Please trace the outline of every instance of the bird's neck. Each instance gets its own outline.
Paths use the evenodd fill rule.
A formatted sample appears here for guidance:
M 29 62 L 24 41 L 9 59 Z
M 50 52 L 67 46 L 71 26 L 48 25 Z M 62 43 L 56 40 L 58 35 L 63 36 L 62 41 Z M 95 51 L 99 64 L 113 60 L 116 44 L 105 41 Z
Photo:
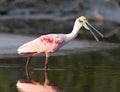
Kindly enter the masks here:
M 75 21 L 74 26 L 72 32 L 66 35 L 68 39 L 67 41 L 69 41 L 75 39 L 76 36 L 78 35 L 79 31 L 82 26 L 82 24 L 78 23 L 80 22 Z

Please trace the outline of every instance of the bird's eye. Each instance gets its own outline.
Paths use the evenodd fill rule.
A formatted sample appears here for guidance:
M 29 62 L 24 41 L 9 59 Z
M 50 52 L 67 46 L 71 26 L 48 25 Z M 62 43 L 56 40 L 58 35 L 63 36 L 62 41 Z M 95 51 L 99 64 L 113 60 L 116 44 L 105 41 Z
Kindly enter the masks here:
M 84 22 L 80 20 L 79 20 L 80 23 Z

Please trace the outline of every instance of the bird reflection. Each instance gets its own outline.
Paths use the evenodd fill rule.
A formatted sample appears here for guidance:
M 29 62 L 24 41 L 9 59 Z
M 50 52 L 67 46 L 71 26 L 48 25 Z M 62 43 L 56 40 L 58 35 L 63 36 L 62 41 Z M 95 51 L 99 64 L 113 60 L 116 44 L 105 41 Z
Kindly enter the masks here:
M 44 83 L 37 82 L 31 79 L 31 77 L 30 77 L 28 69 L 27 68 L 26 73 L 27 79 L 25 80 L 18 80 L 17 84 L 16 84 L 18 91 L 19 92 L 61 92 L 58 88 L 50 84 L 49 80 L 48 79 L 48 72 L 49 71 L 45 70 L 44 75 L 45 79 Z

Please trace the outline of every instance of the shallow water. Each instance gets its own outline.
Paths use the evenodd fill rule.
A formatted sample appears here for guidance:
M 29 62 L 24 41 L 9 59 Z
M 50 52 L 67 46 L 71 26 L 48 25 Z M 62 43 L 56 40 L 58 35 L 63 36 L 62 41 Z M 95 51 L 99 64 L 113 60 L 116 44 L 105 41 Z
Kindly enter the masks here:
M 47 72 L 47 78 L 49 81 L 46 88 L 46 85 L 44 85 L 45 77 L 46 72 L 44 70 L 44 56 L 40 56 L 32 58 L 29 69 L 29 73 L 32 81 L 25 81 L 26 77 L 25 69 L 24 69 L 26 57 L 14 58 L 10 58 L 0 59 L 0 92 L 43 92 L 39 90 L 47 90 L 48 87 L 51 87 L 53 89 L 49 92 L 97 92 L 119 92 L 120 88 L 120 48 L 115 48 L 117 49 L 107 50 L 92 51 L 84 52 L 79 52 L 75 53 L 52 56 L 49 59 L 49 68 Z M 20 80 L 25 80 L 21 82 Z M 16 87 L 21 87 L 20 89 Z M 20 90 L 24 90 L 24 91 L 20 91 Z M 30 91 L 25 91 L 27 90 L 29 90 Z

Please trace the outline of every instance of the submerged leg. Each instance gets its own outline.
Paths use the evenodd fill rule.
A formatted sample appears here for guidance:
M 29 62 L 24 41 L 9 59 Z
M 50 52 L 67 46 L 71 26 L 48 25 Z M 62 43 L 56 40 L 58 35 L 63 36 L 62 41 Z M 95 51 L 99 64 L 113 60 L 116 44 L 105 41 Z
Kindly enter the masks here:
M 46 55 L 45 66 L 46 71 L 48 67 L 48 63 L 49 53 L 46 52 L 45 55 Z
M 28 70 L 29 64 L 31 60 L 32 57 L 30 56 L 27 58 L 25 70 L 26 74 L 28 80 L 31 80 Z

